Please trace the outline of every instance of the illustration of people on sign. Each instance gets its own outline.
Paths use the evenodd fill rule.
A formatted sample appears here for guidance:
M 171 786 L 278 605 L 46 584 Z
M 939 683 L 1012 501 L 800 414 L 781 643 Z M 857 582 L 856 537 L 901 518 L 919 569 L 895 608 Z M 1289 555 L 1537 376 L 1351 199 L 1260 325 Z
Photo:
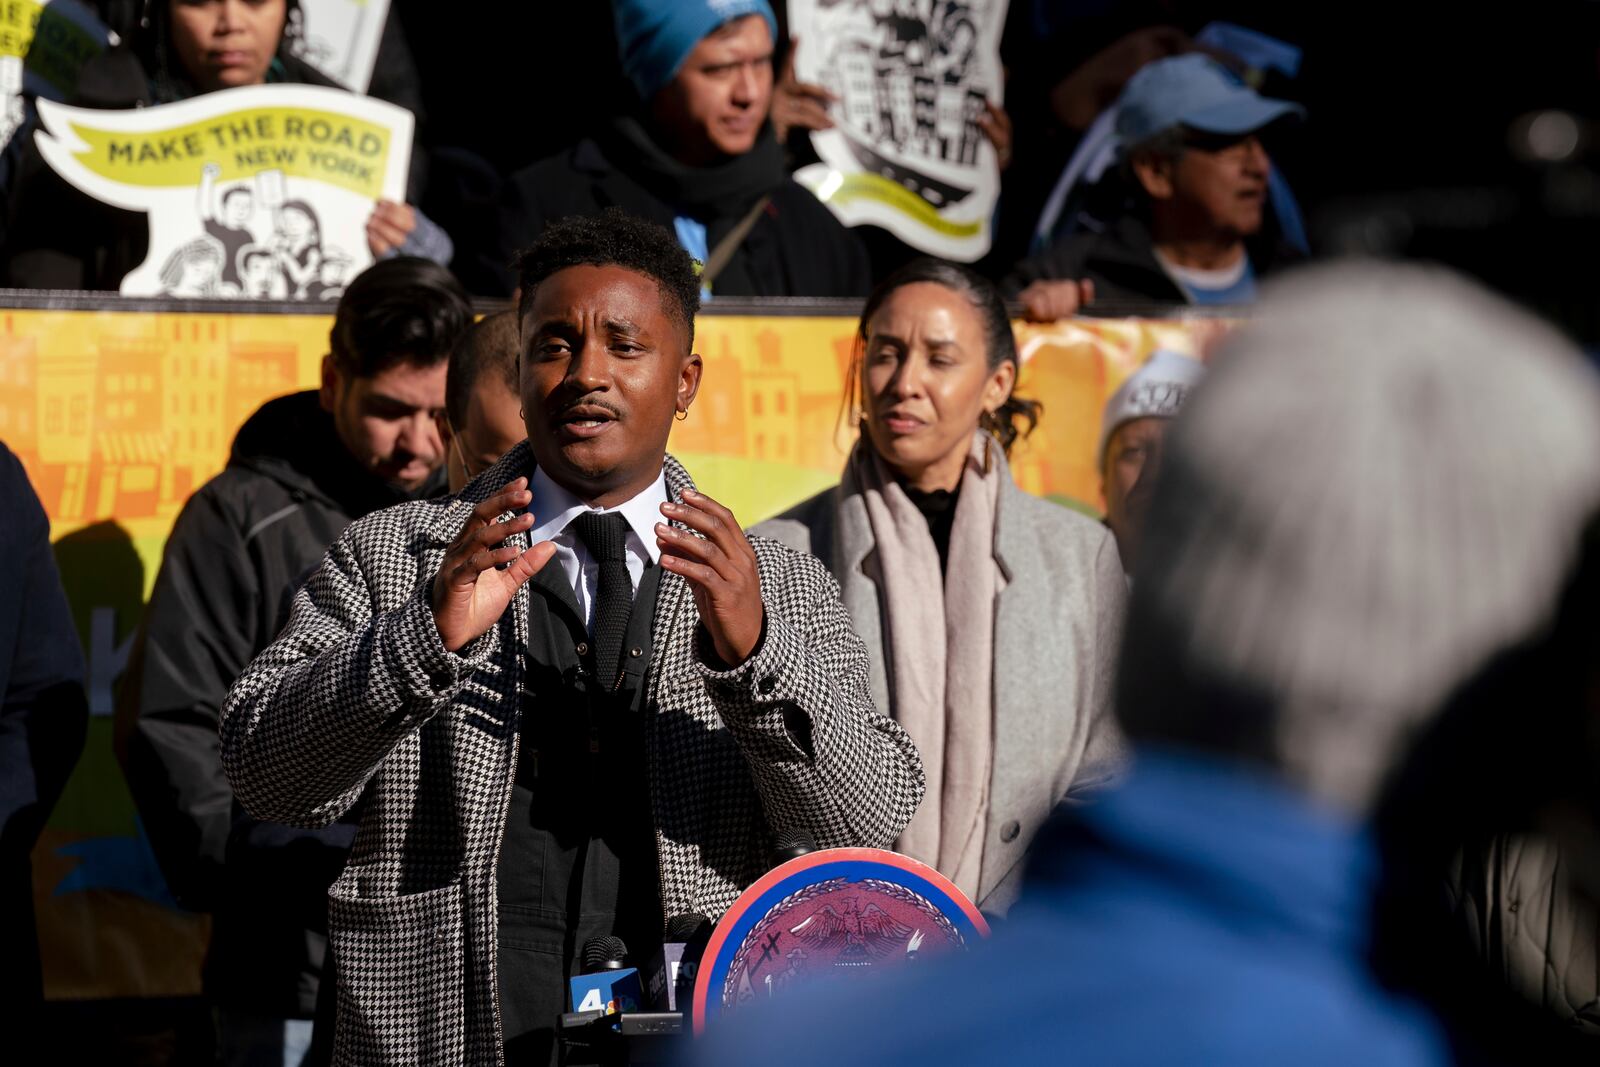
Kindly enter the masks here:
M 319 281 L 323 257 L 323 251 L 320 222 L 313 208 L 303 200 L 289 200 L 281 204 L 274 214 L 273 248 L 277 252 L 279 264 L 290 285 L 292 299 L 308 299 L 312 285 Z
M 287 198 L 282 170 L 261 171 L 249 179 L 220 185 L 221 168 L 215 163 L 207 163 L 202 170 L 196 206 L 204 234 L 173 252 L 162 272 L 163 293 L 169 295 L 281 300 L 337 300 L 352 271 L 355 259 L 339 248 L 324 245 L 321 223 L 316 209 L 306 200 Z M 214 281 L 201 279 L 208 269 L 214 254 L 218 265 Z
M 286 300 L 290 297 L 287 283 L 279 267 L 277 254 L 270 246 L 250 244 L 240 250 L 237 261 L 242 283 L 242 296 L 251 299 Z
M 345 287 L 352 275 L 354 264 L 350 256 L 334 248 L 322 257 L 315 298 L 326 303 L 336 301 L 344 294 Z
M 185 298 L 226 298 L 239 295 L 238 287 L 223 280 L 225 252 L 222 242 L 208 234 L 196 237 L 173 251 L 168 257 L 160 272 L 161 295 Z
M 218 197 L 216 182 L 221 170 L 215 163 L 207 163 L 203 169 L 198 194 L 198 212 L 206 233 L 221 243 L 225 256 L 222 279 L 238 287 L 241 281 L 237 257 L 242 249 L 255 240 L 247 226 L 255 212 L 255 195 L 251 184 L 244 182 L 229 185 Z

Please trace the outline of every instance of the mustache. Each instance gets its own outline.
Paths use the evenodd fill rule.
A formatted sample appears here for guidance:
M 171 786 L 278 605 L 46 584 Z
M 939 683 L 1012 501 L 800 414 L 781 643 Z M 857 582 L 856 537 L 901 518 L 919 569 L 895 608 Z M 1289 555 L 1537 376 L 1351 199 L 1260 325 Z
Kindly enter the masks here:
M 596 408 L 605 411 L 618 420 L 623 417 L 623 413 L 618 406 L 600 396 L 590 394 L 557 402 L 550 407 L 551 421 L 560 421 L 577 408 L 582 407 Z

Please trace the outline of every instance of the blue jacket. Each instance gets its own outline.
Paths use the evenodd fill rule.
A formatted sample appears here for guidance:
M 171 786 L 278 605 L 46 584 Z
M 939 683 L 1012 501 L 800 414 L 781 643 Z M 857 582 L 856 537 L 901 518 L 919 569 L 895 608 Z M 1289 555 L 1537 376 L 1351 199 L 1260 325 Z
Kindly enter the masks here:
M 865 995 L 861 987 L 817 990 L 814 997 L 786 1001 L 772 1017 L 735 1017 L 701 1049 L 703 1063 L 874 1065 L 1038 1064 L 1417 1065 L 1450 1062 L 1445 1040 L 1431 1018 L 1380 988 L 1364 966 L 1375 850 L 1365 833 L 1254 771 L 1200 757 L 1145 750 L 1125 783 L 1090 806 L 1059 815 L 1041 834 L 1023 897 L 991 941 L 962 960 L 911 973 Z

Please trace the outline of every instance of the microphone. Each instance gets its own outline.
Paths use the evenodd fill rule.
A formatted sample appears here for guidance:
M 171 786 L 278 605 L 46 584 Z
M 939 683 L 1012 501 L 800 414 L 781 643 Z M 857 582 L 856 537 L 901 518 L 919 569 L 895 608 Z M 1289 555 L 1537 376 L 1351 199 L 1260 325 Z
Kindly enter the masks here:
M 790 829 L 779 832 L 775 837 L 771 856 L 772 866 L 776 867 L 790 860 L 800 857 L 817 850 L 816 840 L 807 831 L 796 829 Z
M 706 916 L 693 913 L 675 915 L 668 921 L 662 949 L 653 957 L 650 967 L 648 990 L 650 1002 L 657 1011 L 675 1012 L 685 1010 L 692 998 L 700 960 L 710 936 L 712 925 Z
M 584 944 L 582 955 L 584 973 L 569 979 L 571 1009 L 574 1013 L 596 1011 L 608 1014 L 637 1011 L 643 999 L 638 969 L 624 965 L 628 952 L 623 941 L 614 936 L 592 938 Z

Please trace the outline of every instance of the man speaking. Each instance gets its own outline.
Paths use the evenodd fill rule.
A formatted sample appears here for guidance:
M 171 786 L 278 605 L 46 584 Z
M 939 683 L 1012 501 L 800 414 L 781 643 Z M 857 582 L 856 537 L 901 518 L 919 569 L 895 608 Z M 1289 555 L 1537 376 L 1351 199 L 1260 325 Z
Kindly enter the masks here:
M 330 933 L 340 977 L 335 1063 L 554 1063 L 553 1026 L 575 958 L 588 938 L 614 934 L 645 956 L 671 914 L 719 915 L 761 873 L 775 832 L 805 830 L 823 847 L 891 845 L 922 798 L 922 765 L 908 736 L 871 706 L 866 655 L 826 571 L 814 558 L 745 534 L 729 510 L 701 493 L 665 447 L 673 419 L 690 411 L 703 366 L 691 343 L 700 290 L 689 258 L 663 228 L 611 212 L 552 224 L 520 261 L 521 396 L 528 438 L 455 497 L 401 505 L 353 524 L 296 598 L 288 627 L 236 682 L 222 717 L 223 760 L 240 801 L 257 817 L 313 825 L 333 820 L 363 794 L 367 802 L 348 866 L 330 891 Z

